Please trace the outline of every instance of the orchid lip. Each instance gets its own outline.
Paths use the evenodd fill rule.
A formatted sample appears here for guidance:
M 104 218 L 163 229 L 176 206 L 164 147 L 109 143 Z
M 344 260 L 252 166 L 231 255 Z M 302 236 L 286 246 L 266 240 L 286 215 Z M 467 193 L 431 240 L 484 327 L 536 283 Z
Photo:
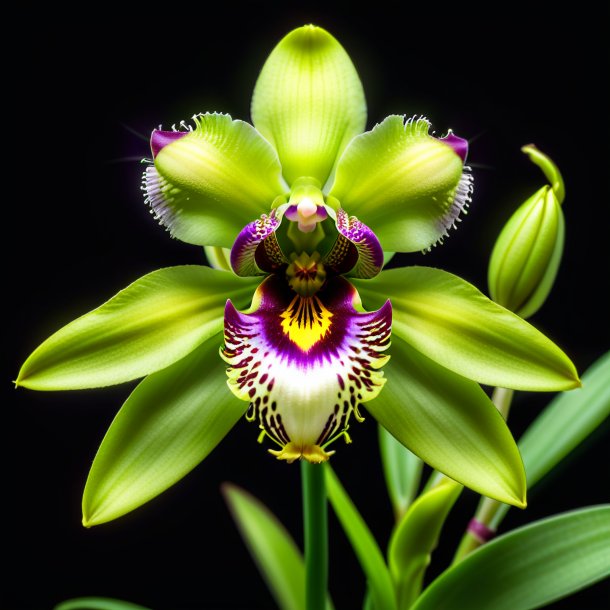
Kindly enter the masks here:
M 151 150 L 154 158 L 156 158 L 160 151 L 165 147 L 175 141 L 189 134 L 189 131 L 167 131 L 154 129 L 152 132 L 150 142 Z
M 450 130 L 446 136 L 442 138 L 439 138 L 439 140 L 446 144 L 450 146 L 464 163 L 468 152 L 469 145 L 467 140 L 456 135 Z
M 338 277 L 313 294 L 297 294 L 280 275 L 270 275 L 259 287 L 254 299 L 255 307 L 250 313 L 239 313 L 229 299 L 225 311 L 225 344 L 220 354 L 229 365 L 227 372 L 230 388 L 236 397 L 251 403 L 246 418 L 250 421 L 258 419 L 262 434 L 259 440 L 269 437 L 280 448 L 271 452 L 279 459 L 290 462 L 300 458 L 316 463 L 327 460 L 331 453 L 325 450 L 329 444 L 340 438 L 350 441 L 347 433 L 350 417 L 362 422 L 359 406 L 379 395 L 386 380 L 381 369 L 390 357 L 385 352 L 390 344 L 392 309 L 389 300 L 378 311 L 360 312 L 355 306 L 360 300 L 357 290 L 345 279 Z

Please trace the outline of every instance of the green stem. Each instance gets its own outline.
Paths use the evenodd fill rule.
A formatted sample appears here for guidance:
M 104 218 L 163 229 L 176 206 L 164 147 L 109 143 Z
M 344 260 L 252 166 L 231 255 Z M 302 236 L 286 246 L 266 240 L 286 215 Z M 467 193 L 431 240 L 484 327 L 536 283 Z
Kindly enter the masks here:
M 482 497 L 479 503 L 474 519 L 480 524 L 490 529 L 495 531 L 496 525 L 494 522 L 494 518 L 502 503 L 487 497 Z M 468 529 L 463 536 L 456 552 L 453 562 L 454 564 L 458 563 L 469 554 L 484 544 L 486 542 Z M 508 419 L 514 391 L 510 389 L 495 387 L 492 396 L 492 401 L 505 420 Z
M 511 405 L 512 399 L 514 394 L 514 390 L 500 387 L 495 387 L 492 396 L 492 401 L 505 420 L 507 420 Z
M 322 465 L 310 463 L 304 460 L 301 463 L 303 502 L 304 540 L 306 577 L 306 610 L 323 610 L 326 606 L 328 571 L 328 545 L 327 506 L 325 476 L 325 469 Z

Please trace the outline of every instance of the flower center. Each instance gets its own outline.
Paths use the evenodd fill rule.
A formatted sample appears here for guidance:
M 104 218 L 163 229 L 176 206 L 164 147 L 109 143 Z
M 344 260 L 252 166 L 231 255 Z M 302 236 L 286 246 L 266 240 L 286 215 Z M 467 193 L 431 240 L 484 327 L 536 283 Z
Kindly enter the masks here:
M 291 256 L 291 263 L 286 270 L 286 275 L 290 288 L 300 295 L 306 297 L 312 296 L 322 288 L 326 278 L 326 272 L 324 266 L 320 261 L 320 256 L 317 251 L 310 255 L 303 251 L 298 257 L 295 252 Z
M 324 196 L 320 188 L 320 183 L 316 179 L 309 177 L 301 177 L 294 182 L 292 186 L 289 202 L 289 206 L 284 215 L 291 221 L 296 222 L 299 230 L 303 233 L 310 233 L 316 230 L 318 223 L 326 219 L 328 215 L 324 205 Z

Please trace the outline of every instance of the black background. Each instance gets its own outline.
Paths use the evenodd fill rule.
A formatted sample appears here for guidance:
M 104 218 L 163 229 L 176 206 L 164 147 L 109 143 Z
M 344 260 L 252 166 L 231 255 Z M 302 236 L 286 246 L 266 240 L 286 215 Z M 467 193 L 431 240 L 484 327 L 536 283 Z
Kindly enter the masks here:
M 139 191 L 141 167 L 135 159 L 150 155 L 144 136 L 162 122 L 166 127 L 197 112 L 219 110 L 248 121 L 250 95 L 258 72 L 273 45 L 293 27 L 312 22 L 327 28 L 343 43 L 361 74 L 369 105 L 369 128 L 390 113 L 425 114 L 440 133 L 450 128 L 472 141 L 470 161 L 475 167 L 475 196 L 469 215 L 444 246 L 427 255 L 411 254 L 402 263 L 435 265 L 457 273 L 485 290 L 486 265 L 496 234 L 513 209 L 544 182 L 541 174 L 518 149 L 531 141 L 552 156 L 565 175 L 567 237 L 563 264 L 551 299 L 532 320 L 568 352 L 581 372 L 609 347 L 608 298 L 608 79 L 607 16 L 585 1 L 570 9 L 557 9 L 553 3 L 517 2 L 480 8 L 461 3 L 387 4 L 375 2 L 360 11 L 341 4 L 196 3 L 173 2 L 156 11 L 144 3 L 100 4 L 69 10 L 54 5 L 16 18 L 20 43 L 6 51 L 9 84 L 4 100 L 16 104 L 7 120 L 4 173 L 4 295 L 8 341 L 4 341 L 5 480 L 3 494 L 5 567 L 1 607 L 47 609 L 68 596 L 101 595 L 122 598 L 159 610 L 202 608 L 261 609 L 275 606 L 239 538 L 218 492 L 221 481 L 231 480 L 261 497 L 300 541 L 300 487 L 298 467 L 276 462 L 256 443 L 257 429 L 241 421 L 205 463 L 158 499 L 116 522 L 86 531 L 80 524 L 80 497 L 91 460 L 106 429 L 133 384 L 98 391 L 44 394 L 10 388 L 19 366 L 33 348 L 58 327 L 94 307 L 139 276 L 162 266 L 203 262 L 200 249 L 173 240 L 150 218 Z M 531 492 L 529 510 L 510 512 L 504 527 L 513 527 L 550 514 L 608 500 L 608 422 L 558 472 Z M 381 543 L 386 545 L 391 519 L 378 459 L 375 421 L 369 416 L 364 424 L 352 426 L 353 446 L 340 446 L 333 464 Z M 331 589 L 337 609 L 359 608 L 365 581 L 339 526 L 331 515 Z M 476 503 L 475 495 L 466 491 L 448 523 L 444 546 L 437 552 L 430 574 L 436 574 L 446 563 Z M 551 397 L 519 393 L 510 420 L 518 435 Z M 551 607 L 604 609 L 610 591 L 607 581 Z

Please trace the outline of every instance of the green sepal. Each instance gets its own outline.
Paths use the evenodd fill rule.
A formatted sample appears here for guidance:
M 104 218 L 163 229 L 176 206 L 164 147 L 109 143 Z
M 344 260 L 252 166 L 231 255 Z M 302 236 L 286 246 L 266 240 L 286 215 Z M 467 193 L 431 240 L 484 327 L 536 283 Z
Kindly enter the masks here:
M 515 530 L 488 543 L 440 575 L 424 592 L 414 605 L 411 610 L 490 610 L 529 610 L 543 606 L 610 576 L 610 505 L 601 505 L 582 509 L 545 519 Z
M 393 532 L 389 546 L 388 556 L 390 570 L 395 583 L 399 610 L 408 610 L 421 592 L 426 569 L 430 562 L 432 552 L 436 547 L 446 518 L 462 490 L 464 486 L 444 477 L 435 487 L 418 497 L 402 518 Z
M 379 308 L 389 296 L 393 310 L 393 335 L 399 336 L 423 354 L 459 374 L 484 384 L 522 390 L 553 391 L 572 389 L 579 386 L 580 382 L 574 365 L 563 351 L 547 337 L 521 318 L 490 300 L 471 284 L 452 274 L 435 268 L 413 266 L 383 271 L 373 280 L 351 280 L 358 290 L 365 308 L 371 310 Z
M 380 549 L 365 521 L 356 508 L 334 472 L 329 465 L 325 463 L 327 492 L 329 500 L 355 553 L 367 580 L 368 588 L 374 609 L 398 610 L 391 576 Z
M 242 278 L 206 267 L 193 265 L 167 268 L 152 272 L 137 280 L 101 306 L 65 326 L 40 345 L 25 362 L 18 375 L 15 385 L 37 390 L 68 390 L 107 386 L 139 378 L 164 368 L 184 357 L 204 341 L 222 329 L 225 303 L 229 297 L 238 308 L 247 308 L 259 280 L 252 278 Z
M 222 488 L 223 494 L 246 545 L 275 600 L 281 610 L 306 610 L 305 601 L 305 568 L 303 558 L 300 550 L 288 532 L 274 514 L 256 498 L 244 490 L 232 484 L 225 483 Z M 328 598 L 325 610 L 333 610 L 332 600 Z
M 415 350 L 394 334 L 391 347 L 391 358 L 384 368 L 387 381 L 379 396 L 366 404 L 366 409 L 398 440 L 420 458 L 449 477 L 484 495 L 524 508 L 526 490 L 525 475 L 517 447 L 503 419 L 479 385 L 446 369 Z
M 352 138 L 363 131 L 366 123 L 366 104 L 361 83 L 349 56 L 335 38 L 322 28 L 310 24 L 292 31 L 281 40 L 268 57 L 260 74 L 253 94 L 251 111 L 254 125 L 276 149 L 281 160 L 283 176 L 289 184 L 302 177 L 313 177 L 323 185 L 328 178 L 338 157 Z
M 218 333 L 183 359 L 169 367 L 148 377 L 137 386 L 116 416 L 102 442 L 89 473 L 83 496 L 83 524 L 87 527 L 113 520 L 141 506 L 167 489 L 187 474 L 211 452 L 244 413 L 248 405 L 233 396 L 226 385 L 225 365 L 217 352 L 224 339 Z

